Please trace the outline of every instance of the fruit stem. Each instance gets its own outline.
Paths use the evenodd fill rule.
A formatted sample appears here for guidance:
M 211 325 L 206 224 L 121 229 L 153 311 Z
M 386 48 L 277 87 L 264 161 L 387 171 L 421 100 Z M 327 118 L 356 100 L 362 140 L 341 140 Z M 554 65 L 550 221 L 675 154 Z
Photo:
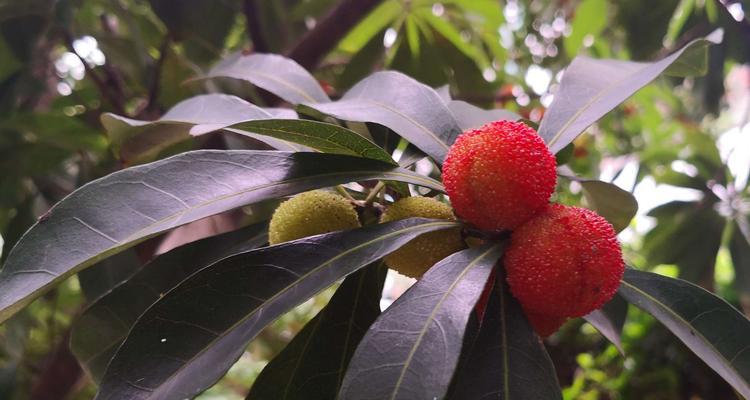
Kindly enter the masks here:
M 342 185 L 338 185 L 335 187 L 337 192 L 346 198 L 351 201 L 355 201 L 355 200 Z
M 376 186 L 372 188 L 367 197 L 365 200 L 365 207 L 371 206 L 373 202 L 374 202 L 381 190 L 385 189 L 385 184 L 383 181 L 379 181 L 376 185 Z

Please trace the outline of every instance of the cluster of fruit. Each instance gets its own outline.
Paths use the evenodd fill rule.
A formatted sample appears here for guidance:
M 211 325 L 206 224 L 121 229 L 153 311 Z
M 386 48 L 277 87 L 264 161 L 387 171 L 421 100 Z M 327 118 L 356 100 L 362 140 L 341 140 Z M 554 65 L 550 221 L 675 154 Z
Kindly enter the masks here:
M 455 220 L 454 213 L 484 233 L 484 239 L 510 232 L 510 242 L 503 258 L 506 276 L 512 293 L 521 304 L 530 322 L 540 336 L 547 336 L 554 332 L 569 318 L 579 317 L 599 308 L 615 294 L 624 270 L 621 250 L 613 227 L 603 218 L 591 210 L 549 203 L 556 184 L 556 162 L 546 145 L 534 130 L 523 123 L 499 121 L 461 134 L 451 148 L 443 165 L 442 178 L 453 208 L 435 198 L 417 197 L 403 198 L 390 205 L 379 220 L 385 222 L 415 217 Z M 274 244 L 322 233 L 359 227 L 360 221 L 353 203 L 337 195 L 322 191 L 312 191 L 297 196 L 283 203 L 274 213 L 269 230 L 270 243 Z M 465 240 L 461 231 L 456 229 L 423 234 L 384 259 L 389 267 L 407 276 L 418 278 L 439 260 L 481 239 Z

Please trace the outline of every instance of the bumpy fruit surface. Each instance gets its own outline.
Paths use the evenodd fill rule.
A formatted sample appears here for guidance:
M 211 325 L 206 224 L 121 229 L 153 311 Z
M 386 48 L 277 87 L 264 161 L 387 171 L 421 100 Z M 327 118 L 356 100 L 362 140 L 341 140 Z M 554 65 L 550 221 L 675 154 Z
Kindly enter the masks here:
M 465 247 L 460 233 L 460 229 L 456 228 L 427 233 L 419 236 L 384 258 L 386 265 L 404 275 L 416 278 L 420 277 L 432 266 L 439 261 Z M 455 220 L 455 216 L 448 205 L 432 198 L 420 197 L 410 197 L 399 200 L 387 208 L 381 218 L 381 222 L 389 222 L 414 217 Z
M 443 166 L 443 181 L 456 214 L 482 229 L 489 230 L 513 229 L 532 217 L 547 205 L 556 184 L 556 163 L 554 157 L 535 130 L 522 123 L 507 121 L 496 121 L 460 135 L 449 151 Z
M 556 332 L 567 320 L 568 318 L 551 316 L 535 313 L 528 311 L 524 311 L 527 319 L 535 331 L 540 337 L 544 338 L 549 336 Z
M 269 241 L 272 245 L 309 236 L 336 231 L 356 228 L 360 226 L 357 214 L 352 204 L 342 197 L 325 191 L 316 190 L 300 194 L 282 203 L 273 214 L 269 227 Z
M 527 311 L 554 317 L 581 317 L 598 308 L 612 298 L 618 288 L 624 269 L 621 250 L 613 227 L 602 217 L 588 209 L 558 205 L 550 205 L 541 213 L 514 231 L 504 257 L 507 279 L 513 294 Z

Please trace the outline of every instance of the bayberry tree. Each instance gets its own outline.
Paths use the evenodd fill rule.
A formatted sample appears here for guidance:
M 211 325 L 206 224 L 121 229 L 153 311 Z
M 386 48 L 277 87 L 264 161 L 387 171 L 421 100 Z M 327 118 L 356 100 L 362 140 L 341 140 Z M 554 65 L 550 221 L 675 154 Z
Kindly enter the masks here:
M 583 317 L 618 347 L 628 303 L 652 315 L 742 396 L 750 399 L 750 322 L 732 306 L 709 291 L 685 281 L 627 267 L 615 235 L 629 224 L 638 206 L 631 194 L 609 183 L 571 173 L 566 167 L 574 152 L 572 142 L 588 127 L 660 75 L 687 76 L 705 71 L 707 46 L 721 42 L 721 31 L 689 43 L 659 61 L 644 63 L 580 57 L 572 61 L 538 127 L 510 111 L 480 109 L 396 71 L 383 71 L 367 76 L 336 100 L 299 64 L 282 56 L 261 53 L 232 55 L 195 79 L 208 82 L 245 81 L 283 100 L 290 107 L 262 108 L 233 95 L 213 93 L 186 98 L 156 120 L 131 119 L 114 113 L 100 117 L 124 163 L 134 165 L 85 184 L 57 203 L 13 246 L 0 272 L 0 320 L 4 322 L 75 273 L 105 269 L 134 246 L 156 236 L 210 216 L 223 215 L 240 222 L 241 228 L 179 246 L 120 276 L 117 284 L 96 294 L 74 322 L 70 344 L 79 361 L 99 386 L 98 399 L 174 399 L 195 397 L 221 378 L 264 327 L 326 288 L 341 282 L 329 303 L 268 364 L 249 390 L 248 399 L 308 398 L 313 399 L 562 398 L 554 367 L 540 338 L 555 332 L 567 319 Z M 159 155 L 186 140 L 218 132 L 252 140 L 254 149 L 189 150 L 163 159 Z M 379 304 L 387 266 L 417 279 L 416 283 L 383 312 Z M 587 200 L 585 204 L 563 204 L 555 189 L 559 181 L 579 182 Z

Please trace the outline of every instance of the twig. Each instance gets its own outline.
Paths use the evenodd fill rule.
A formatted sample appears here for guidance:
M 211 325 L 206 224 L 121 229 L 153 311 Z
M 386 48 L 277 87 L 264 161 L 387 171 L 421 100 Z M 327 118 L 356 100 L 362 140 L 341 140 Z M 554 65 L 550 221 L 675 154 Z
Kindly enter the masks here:
M 309 70 L 314 69 L 320 62 L 357 23 L 383 0 L 343 0 L 336 6 L 311 30 L 306 33 L 301 39 L 286 55 L 298 62 L 301 66 Z
M 379 181 L 376 185 L 376 186 L 372 188 L 367 197 L 365 200 L 365 207 L 370 206 L 378 196 L 379 192 L 385 188 L 385 184 L 383 181 Z
M 254 52 L 259 52 L 263 53 L 271 51 L 263 35 L 258 8 L 255 0 L 244 0 L 243 5 L 243 10 L 245 15 L 247 28 L 248 36 L 252 43 Z
M 342 185 L 337 185 L 335 188 L 337 192 L 346 198 L 351 201 L 355 201 L 355 200 Z

